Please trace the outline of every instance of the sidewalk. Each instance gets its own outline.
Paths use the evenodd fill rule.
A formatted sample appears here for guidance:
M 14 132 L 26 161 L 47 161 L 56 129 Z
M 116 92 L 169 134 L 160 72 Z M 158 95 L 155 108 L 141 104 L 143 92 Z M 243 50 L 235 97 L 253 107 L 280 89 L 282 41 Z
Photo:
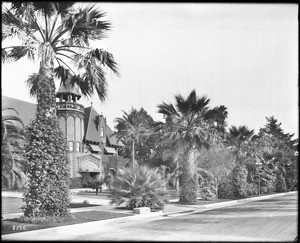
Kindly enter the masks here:
M 214 209 L 245 203 L 252 201 L 257 201 L 277 197 L 279 197 L 293 193 L 298 193 L 298 191 L 293 191 L 291 192 L 274 194 L 244 199 L 221 202 L 210 202 L 204 205 L 192 205 L 170 204 L 166 205 L 163 211 L 153 212 L 146 214 L 133 215 L 131 211 L 128 212 L 129 217 L 115 218 L 111 219 L 78 224 L 52 228 L 36 230 L 4 235 L 2 237 L 3 240 L 18 240 L 22 239 L 31 240 L 60 240 L 68 238 L 72 233 L 72 236 L 77 236 L 93 233 L 100 227 L 108 227 L 112 225 L 137 224 L 141 220 L 146 221 L 161 220 L 165 217 L 173 217 L 191 214 L 197 212 L 201 212 Z M 86 199 L 90 201 L 90 203 L 104 205 L 102 206 L 76 209 L 76 212 L 93 210 L 108 211 L 116 211 L 115 207 L 108 204 L 109 200 L 102 199 L 88 198 L 75 195 L 72 195 L 72 201 L 81 202 Z
M 164 209 L 160 212 L 152 213 L 150 214 L 154 216 L 159 215 L 174 217 L 180 215 L 192 213 L 196 211 L 199 212 L 219 208 L 235 205 L 248 202 L 262 200 L 287 195 L 291 193 L 297 193 L 297 191 L 291 191 L 293 192 L 280 193 L 249 198 L 234 200 L 227 200 L 222 202 L 208 201 L 204 204 L 200 205 L 186 205 L 178 204 L 174 203 L 166 204 Z M 110 199 L 98 198 L 78 195 L 76 194 L 71 194 L 71 202 L 77 203 L 81 203 L 85 200 L 88 200 L 90 204 L 100 205 L 98 206 L 81 208 L 77 208 L 71 209 L 71 212 L 79 212 L 95 210 L 103 211 L 116 212 L 116 211 L 124 213 L 124 212 L 130 215 L 134 215 L 132 211 L 116 209 L 114 205 L 109 205 Z M 16 197 L 21 198 L 23 193 L 16 192 L 2 192 L 2 197 Z M 20 213 L 2 214 L 3 219 L 8 219 L 15 218 L 22 214 L 21 211 Z M 171 199 L 170 202 L 178 202 L 178 199 Z M 139 217 L 148 217 L 151 215 L 139 215 Z

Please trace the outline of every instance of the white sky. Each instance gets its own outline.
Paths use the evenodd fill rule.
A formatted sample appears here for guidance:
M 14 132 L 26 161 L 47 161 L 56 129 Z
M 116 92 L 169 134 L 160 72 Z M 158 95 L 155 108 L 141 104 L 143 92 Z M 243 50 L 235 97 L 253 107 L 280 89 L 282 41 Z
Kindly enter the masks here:
M 294 133 L 298 137 L 298 4 L 198 4 L 190 3 L 186 4 L 140 3 L 102 3 L 96 5 L 107 14 L 106 20 L 111 21 L 113 27 L 107 39 L 94 43 L 94 47 L 105 49 L 113 54 L 120 67 L 121 78 L 109 72 L 107 76 L 109 87 L 108 97 L 104 104 L 100 102 L 96 95 L 91 99 L 82 98 L 79 103 L 89 106 L 92 99 L 94 109 L 106 116 L 109 125 L 113 128 L 115 124 L 114 119 L 123 115 L 122 110 L 128 112 L 132 107 L 138 109 L 142 106 L 156 120 L 162 120 L 162 115 L 157 113 L 157 105 L 163 101 L 174 103 L 174 95 L 179 93 L 186 97 L 194 88 L 199 96 L 206 95 L 211 99 L 211 107 L 225 105 L 228 109 L 228 125 L 246 125 L 256 132 L 267 123 L 265 118 L 273 115 L 280 121 L 285 132 Z M 30 74 L 37 71 L 37 67 L 25 60 L 14 63 L 2 65 L 2 94 L 27 101 L 36 102 L 29 94 L 25 81 Z

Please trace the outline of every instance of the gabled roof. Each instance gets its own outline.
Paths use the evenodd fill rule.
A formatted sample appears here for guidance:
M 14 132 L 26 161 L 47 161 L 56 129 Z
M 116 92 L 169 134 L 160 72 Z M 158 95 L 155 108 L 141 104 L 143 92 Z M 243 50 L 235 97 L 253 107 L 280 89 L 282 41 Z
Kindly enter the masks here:
M 85 116 L 84 121 L 84 125 L 85 129 L 84 134 L 84 139 L 89 141 L 98 142 L 106 144 L 106 138 L 108 141 L 110 146 L 124 146 L 122 142 L 117 140 L 116 136 L 113 135 L 114 132 L 112 130 L 106 123 L 104 118 L 103 115 L 99 115 L 93 108 L 94 107 L 89 107 L 84 109 Z M 97 126 L 102 122 L 104 122 L 105 126 L 105 138 L 101 137 L 97 129 Z
M 114 133 L 110 127 L 106 124 L 106 135 L 108 140 L 110 144 L 110 145 L 115 146 L 119 146 L 123 147 L 125 145 L 119 140 L 116 139 L 118 138 L 114 135 L 113 135 Z
M 2 110 L 4 110 L 6 108 L 13 108 L 17 111 L 25 126 L 29 124 L 32 119 L 34 119 L 36 112 L 36 108 L 37 104 L 32 103 L 9 97 L 3 96 L 2 97 Z
M 84 134 L 84 139 L 90 141 L 103 143 L 104 142 L 102 137 L 100 135 L 97 130 L 97 116 L 99 116 L 97 112 L 92 108 L 94 107 L 89 107 L 84 109 L 85 116 L 84 119 L 84 125 L 85 129 Z

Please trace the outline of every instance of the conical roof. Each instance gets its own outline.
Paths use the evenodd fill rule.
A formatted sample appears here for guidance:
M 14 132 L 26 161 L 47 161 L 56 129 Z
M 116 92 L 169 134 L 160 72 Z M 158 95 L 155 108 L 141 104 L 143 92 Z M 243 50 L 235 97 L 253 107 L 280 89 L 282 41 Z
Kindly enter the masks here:
M 73 94 L 77 96 L 78 96 L 78 100 L 81 96 L 81 94 L 77 85 L 76 84 L 72 85 L 70 83 L 70 78 L 64 83 L 66 84 L 61 83 L 61 84 L 58 91 L 56 95 L 56 97 L 60 97 L 60 94 Z

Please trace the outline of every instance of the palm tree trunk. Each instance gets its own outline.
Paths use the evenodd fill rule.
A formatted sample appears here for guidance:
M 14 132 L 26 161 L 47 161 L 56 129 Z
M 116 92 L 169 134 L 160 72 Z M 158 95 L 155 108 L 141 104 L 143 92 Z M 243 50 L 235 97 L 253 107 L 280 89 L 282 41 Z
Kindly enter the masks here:
M 188 204 L 193 204 L 196 202 L 197 194 L 197 187 L 198 189 L 197 182 L 195 176 L 195 171 L 194 152 L 194 148 L 191 146 L 186 150 L 183 162 L 182 175 L 182 180 L 180 192 L 180 200 L 178 201 Z
M 53 57 L 50 46 L 44 43 L 45 48 L 40 65 L 37 93 L 37 99 L 38 103 L 36 117 L 32 122 L 28 128 L 29 132 L 28 142 L 26 148 L 26 155 L 25 159 L 29 162 L 26 170 L 29 178 L 28 183 L 28 188 L 24 196 L 25 205 L 24 212 L 25 217 L 64 216 L 69 215 L 69 205 L 70 199 L 68 190 L 70 174 L 70 161 L 68 157 L 68 152 L 67 141 L 60 128 L 55 110 L 55 94 L 54 71 Z M 36 185 L 41 185 L 37 190 Z
M 48 55 L 48 56 L 43 57 L 41 63 L 40 62 L 39 77 L 38 87 L 37 100 L 38 103 L 37 108 L 37 115 L 45 116 L 54 115 L 55 115 L 55 93 L 54 72 L 54 66 L 53 59 L 49 53 L 49 51 L 45 51 L 45 55 L 49 54 Z M 47 47 L 50 48 L 52 47 Z

